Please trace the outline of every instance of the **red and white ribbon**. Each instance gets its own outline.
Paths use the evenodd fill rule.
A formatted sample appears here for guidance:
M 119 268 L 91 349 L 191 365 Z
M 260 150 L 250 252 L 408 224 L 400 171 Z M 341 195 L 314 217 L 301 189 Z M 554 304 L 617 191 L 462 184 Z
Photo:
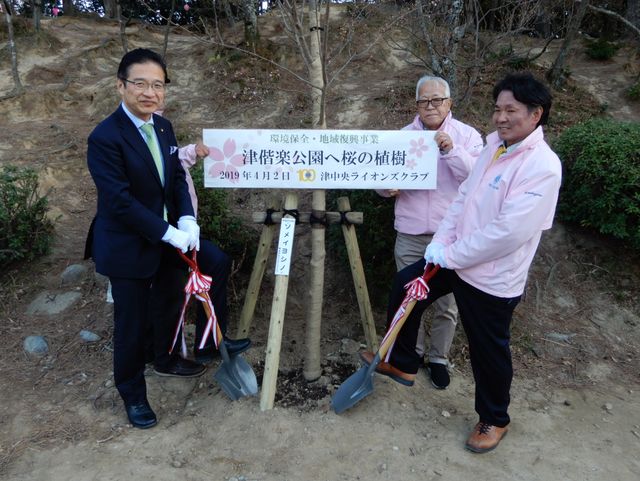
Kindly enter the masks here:
M 404 287 L 407 292 L 403 301 L 396 312 L 394 317 L 382 341 L 382 345 L 386 341 L 392 331 L 406 311 L 407 305 L 413 300 L 418 301 L 425 300 L 428 296 L 429 289 L 423 275 L 406 284 Z M 393 343 L 389 348 L 385 356 L 384 361 L 389 362 L 391 353 L 395 344 L 395 339 Z
M 190 268 L 189 277 L 184 289 L 185 293 L 185 298 L 175 332 L 172 344 L 169 353 L 173 351 L 179 335 L 181 334 L 181 352 L 184 358 L 187 356 L 187 347 L 183 328 L 185 323 L 185 314 L 187 306 L 192 295 L 198 300 L 208 305 L 210 314 L 208 318 L 200 344 L 197 348 L 203 349 L 210 333 L 217 349 L 220 339 L 218 338 L 217 319 L 213 305 L 209 296 L 209 291 L 212 281 L 211 277 L 203 274 L 197 269 Z

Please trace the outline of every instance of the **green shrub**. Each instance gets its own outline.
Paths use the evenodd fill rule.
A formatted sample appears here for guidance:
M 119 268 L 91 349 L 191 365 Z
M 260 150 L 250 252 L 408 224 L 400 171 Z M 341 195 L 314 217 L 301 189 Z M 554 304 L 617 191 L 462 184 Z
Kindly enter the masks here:
M 350 191 L 327 191 L 327 210 L 337 210 L 336 198 L 348 195 L 352 211 L 363 212 L 364 224 L 355 226 L 362 261 L 365 273 L 368 289 L 372 304 L 380 308 L 386 307 L 389 292 L 396 269 L 394 257 L 394 248 L 396 233 L 393 226 L 394 212 L 394 199 L 380 197 L 376 192 L 369 190 L 354 190 Z M 351 276 L 348 258 L 341 228 L 331 228 L 328 232 L 328 251 L 337 253 L 340 261 L 340 265 L 344 266 L 344 276 Z
M 565 220 L 572 221 L 629 242 L 634 247 L 640 249 L 640 123 L 623 122 L 605 119 L 596 119 L 577 125 L 566 130 L 555 143 L 555 150 L 563 161 L 564 169 L 564 178 L 558 210 L 560 217 Z
M 46 196 L 38 195 L 38 180 L 36 172 L 29 168 L 20 168 L 13 166 L 4 166 L 0 172 L 0 271 L 12 263 L 18 261 L 29 261 L 41 255 L 48 253 L 51 243 L 53 234 L 53 226 L 50 220 L 46 217 L 48 202 Z
M 640 100 L 640 81 L 637 81 L 635 84 L 630 87 L 627 91 L 627 97 L 632 100 L 636 101 Z
M 229 191 L 224 189 L 205 188 L 203 177 L 203 162 L 199 163 L 189 170 L 193 179 L 198 199 L 198 222 L 201 228 L 201 236 L 215 243 L 236 262 L 236 269 L 251 268 L 251 262 L 254 256 L 257 243 L 257 234 L 251 229 L 247 229 L 239 218 L 233 215 L 228 206 L 229 198 Z
M 599 39 L 589 43 L 586 50 L 587 55 L 591 58 L 595 60 L 606 60 L 612 58 L 616 53 L 619 48 L 619 46 L 613 43 L 607 41 L 603 39 Z

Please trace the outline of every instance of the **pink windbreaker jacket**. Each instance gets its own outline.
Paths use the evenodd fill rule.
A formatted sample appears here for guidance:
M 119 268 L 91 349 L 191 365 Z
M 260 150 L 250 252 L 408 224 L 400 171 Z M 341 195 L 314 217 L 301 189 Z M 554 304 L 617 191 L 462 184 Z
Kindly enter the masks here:
M 446 132 L 452 139 L 454 146 L 449 153 L 439 155 L 437 170 L 437 190 L 400 190 L 395 201 L 395 219 L 394 226 L 396 231 L 406 234 L 415 235 L 430 234 L 434 233 L 445 214 L 449 205 L 455 197 L 459 186 L 468 176 L 483 147 L 482 137 L 475 129 L 453 118 L 450 112 L 438 130 Z M 401 130 L 424 130 L 424 126 L 417 114 L 414 121 Z M 381 196 L 388 196 L 385 190 L 376 190 Z
M 500 297 L 515 297 L 523 293 L 528 271 L 541 237 L 542 231 L 551 228 L 557 202 L 561 179 L 561 164 L 559 159 L 544 140 L 542 127 L 538 127 L 511 152 L 506 153 L 491 164 L 491 160 L 501 142 L 496 132 L 487 136 L 487 144 L 467 180 L 462 184 L 458 195 L 450 206 L 433 239 L 445 245 L 445 259 L 449 268 L 455 269 L 460 278 L 479 289 L 492 295 Z
M 190 144 L 179 149 L 178 154 L 179 159 L 185 172 L 185 179 L 188 186 L 188 190 L 190 195 L 195 217 L 197 218 L 198 201 L 193 180 L 190 174 L 190 168 L 194 166 L 197 160 L 196 149 L 196 144 Z

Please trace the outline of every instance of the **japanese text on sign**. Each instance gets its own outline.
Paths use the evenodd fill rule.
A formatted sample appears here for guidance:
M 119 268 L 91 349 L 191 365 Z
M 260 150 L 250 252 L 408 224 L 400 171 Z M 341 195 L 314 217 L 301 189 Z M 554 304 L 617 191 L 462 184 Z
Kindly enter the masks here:
M 283 217 L 281 221 L 279 240 L 276 257 L 275 275 L 288 276 L 290 267 L 291 255 L 293 247 L 295 224 L 296 222 L 294 218 L 288 217 Z
M 205 160 L 205 187 L 249 188 L 330 189 L 436 189 L 437 157 L 438 152 L 434 139 L 435 131 L 372 131 L 288 130 L 234 130 L 204 129 L 203 140 L 209 148 L 209 155 Z

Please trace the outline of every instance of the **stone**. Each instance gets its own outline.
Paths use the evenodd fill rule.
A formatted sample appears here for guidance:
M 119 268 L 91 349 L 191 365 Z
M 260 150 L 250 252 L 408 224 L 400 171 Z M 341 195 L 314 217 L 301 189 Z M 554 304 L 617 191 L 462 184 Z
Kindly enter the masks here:
M 346 338 L 342 338 L 341 343 L 340 352 L 348 354 L 356 354 L 360 349 L 360 343 L 352 339 Z
M 83 341 L 89 343 L 97 342 L 97 341 L 101 340 L 101 337 L 97 334 L 91 331 L 82 329 L 79 334 L 79 335 L 82 340 Z
M 41 356 L 46 355 L 49 351 L 49 347 L 47 342 L 45 338 L 41 336 L 37 335 L 30 335 L 25 338 L 23 345 L 25 351 L 30 354 Z
M 36 298 L 27 308 L 27 315 L 39 315 L 37 314 L 54 315 L 59 314 L 67 309 L 77 302 L 83 295 L 79 292 L 51 293 L 47 291 L 42 291 Z
M 86 266 L 79 264 L 72 264 L 65 269 L 61 275 L 61 284 L 63 285 L 78 284 L 82 282 L 87 273 L 88 269 Z
M 567 342 L 576 335 L 575 333 L 567 334 L 552 332 L 550 332 L 545 335 L 546 339 L 558 342 Z

